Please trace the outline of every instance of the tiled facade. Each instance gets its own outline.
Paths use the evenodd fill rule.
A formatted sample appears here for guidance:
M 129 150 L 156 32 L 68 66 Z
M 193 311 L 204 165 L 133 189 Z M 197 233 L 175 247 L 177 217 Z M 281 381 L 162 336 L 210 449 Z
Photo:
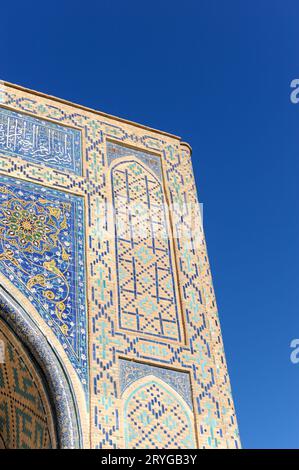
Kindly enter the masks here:
M 234 448 L 240 445 L 206 248 L 202 228 L 189 146 L 176 137 L 12 85 L 3 83 L 0 87 L 0 285 L 12 299 L 24 308 L 49 343 L 57 360 L 63 365 L 78 412 L 78 439 L 66 445 L 99 448 L 193 448 Z M 6 307 L 5 314 L 18 320 L 18 310 Z M 62 385 L 55 375 L 55 393 L 60 394 Z M 58 431 L 65 423 L 67 411 L 57 423 Z M 45 376 L 51 383 L 51 367 Z

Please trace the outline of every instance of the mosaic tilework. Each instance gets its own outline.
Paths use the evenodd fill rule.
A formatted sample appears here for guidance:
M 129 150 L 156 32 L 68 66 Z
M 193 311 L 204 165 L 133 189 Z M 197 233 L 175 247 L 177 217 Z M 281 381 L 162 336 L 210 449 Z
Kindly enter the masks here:
M 83 226 L 84 210 L 82 198 L 12 178 L 0 176 L 0 272 L 4 274 L 29 298 L 40 314 L 56 334 L 67 353 L 85 387 L 88 381 L 87 368 L 85 277 L 84 236 Z
M 97 448 L 115 448 L 123 445 L 124 430 L 123 413 L 123 402 L 118 392 L 119 379 L 118 356 L 154 363 L 190 372 L 196 425 L 197 443 L 199 447 L 240 447 L 240 442 L 223 347 L 221 333 L 204 237 L 196 244 L 190 218 L 194 216 L 201 233 L 200 216 L 197 212 L 197 197 L 189 149 L 176 138 L 156 132 L 69 105 L 6 85 L 2 91 L 2 99 L 5 105 L 19 112 L 34 114 L 39 118 L 49 119 L 82 129 L 85 151 L 83 157 L 84 177 L 48 170 L 17 158 L 0 158 L 0 173 L 18 177 L 83 196 L 86 202 L 86 223 L 89 320 L 89 328 L 91 396 L 91 428 L 84 431 L 91 436 L 91 446 Z M 114 239 L 111 235 L 111 229 L 107 208 L 112 199 L 110 189 L 109 159 L 107 153 L 107 139 L 142 153 L 154 152 L 161 156 L 166 197 L 169 202 L 175 206 L 172 222 L 175 240 L 174 245 L 185 328 L 186 345 L 157 336 L 151 339 L 147 334 L 118 329 L 118 305 L 115 266 Z M 123 155 L 119 160 L 111 161 L 110 168 L 119 161 L 128 157 Z M 134 155 L 140 163 L 145 164 L 138 156 Z M 177 236 L 182 230 L 186 236 Z
M 0 153 L 7 155 L 13 155 L 21 157 L 30 162 L 36 163 L 51 167 L 62 171 L 71 172 L 80 175 L 82 171 L 81 142 L 81 131 L 73 129 L 11 111 L 4 108 L 0 108 Z
M 24 345 L 26 350 L 31 352 L 30 358 L 34 357 L 34 364 L 38 364 L 39 370 L 42 370 L 43 376 L 47 382 L 47 392 L 54 410 L 55 410 L 55 424 L 58 446 L 63 449 L 80 447 L 81 437 L 81 427 L 77 420 L 77 412 L 72 390 L 72 381 L 68 380 L 68 374 L 65 368 L 65 364 L 57 354 L 51 345 L 49 340 L 52 336 L 47 333 L 47 340 L 45 340 L 45 333 L 32 321 L 31 316 L 30 308 L 26 308 L 25 304 L 21 306 L 1 284 L 0 289 L 0 321 L 4 322 L 11 331 L 17 332 L 18 346 Z M 6 349 L 3 340 L 4 357 Z M 77 373 L 73 372 L 73 376 Z
M 161 158 L 158 156 L 148 152 L 145 152 L 124 146 L 108 141 L 106 147 L 107 155 L 107 159 L 109 166 L 114 161 L 123 157 L 134 157 L 139 161 L 143 163 L 162 181 L 162 173 Z
M 125 399 L 124 408 L 125 444 L 126 448 L 133 449 L 140 448 L 171 449 L 176 448 L 181 449 L 196 448 L 194 432 L 187 406 L 180 402 L 172 391 L 168 389 L 158 380 L 151 379 L 147 382 L 140 384 L 136 383 L 136 386 Z
M 5 348 L 5 362 L 0 365 L 0 436 L 5 447 L 9 449 L 18 448 L 40 449 L 47 448 L 56 448 L 56 442 L 51 407 L 45 392 L 42 379 L 16 338 L 11 333 L 3 321 L 0 321 L 0 339 L 4 342 Z
M 115 219 L 116 253 L 119 301 L 119 320 L 120 328 L 169 339 L 181 340 L 178 306 L 168 232 L 167 222 L 164 207 L 165 202 L 162 185 L 141 163 L 132 160 L 118 163 L 113 168 L 111 174 L 113 199 L 115 211 Z
M 159 378 L 169 385 L 184 399 L 192 411 L 193 408 L 189 374 L 185 372 L 182 372 L 165 368 L 152 366 L 147 364 L 121 359 L 119 359 L 120 385 L 122 395 L 126 389 L 135 382 L 144 377 L 151 375 Z

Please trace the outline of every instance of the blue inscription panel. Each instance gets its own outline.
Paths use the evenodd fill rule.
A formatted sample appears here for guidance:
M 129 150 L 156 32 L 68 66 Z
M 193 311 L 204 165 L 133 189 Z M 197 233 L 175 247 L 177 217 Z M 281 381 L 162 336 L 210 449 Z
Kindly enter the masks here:
M 16 156 L 25 159 L 26 161 L 50 167 L 65 172 L 71 172 L 78 175 L 82 175 L 81 135 L 81 131 L 77 129 L 71 128 L 65 126 L 17 112 L 4 108 L 0 108 L 0 153 L 6 156 Z

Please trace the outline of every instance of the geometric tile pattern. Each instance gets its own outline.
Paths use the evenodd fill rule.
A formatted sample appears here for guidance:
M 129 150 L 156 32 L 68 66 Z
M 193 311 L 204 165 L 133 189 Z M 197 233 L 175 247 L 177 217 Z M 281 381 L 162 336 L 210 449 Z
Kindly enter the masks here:
M 26 160 L 33 163 L 42 164 L 60 170 L 69 171 L 79 175 L 82 174 L 81 133 L 79 130 L 73 129 L 40 119 L 14 112 L 0 107 L 0 151 L 6 155 L 13 155 L 21 157 Z
M 118 312 L 120 328 L 166 339 L 181 341 L 182 337 L 179 316 L 179 309 L 174 277 L 174 272 L 165 208 L 165 200 L 161 183 L 141 162 L 133 160 L 116 163 L 111 172 L 112 190 L 115 214 L 115 234 L 118 295 Z
M 166 368 L 158 367 L 123 359 L 119 359 L 120 385 L 122 395 L 126 389 L 132 384 L 142 378 L 150 375 L 161 379 L 173 388 L 186 402 L 192 411 L 193 408 L 189 373 L 177 371 Z
M 123 145 L 119 145 L 113 142 L 108 141 L 106 147 L 107 155 L 107 159 L 109 166 L 114 161 L 122 157 L 133 157 L 139 161 L 143 163 L 157 176 L 160 181 L 162 181 L 162 173 L 161 158 L 158 156 L 148 152 L 143 152 Z
M 13 178 L 0 175 L 0 272 L 13 282 L 31 301 L 42 317 L 55 333 L 67 353 L 85 388 L 88 382 L 87 367 L 86 314 L 84 235 L 84 210 L 82 198 Z
M 15 448 L 20 449 L 24 448 L 35 449 L 51 448 L 56 447 L 56 440 L 54 430 L 52 413 L 50 404 L 44 388 L 42 379 L 18 341 L 7 328 L 3 321 L 0 321 L 0 339 L 5 343 L 5 363 L 0 364 L 0 440 L 5 448 L 11 449 Z
M 193 427 L 190 418 L 187 405 L 179 401 L 173 392 L 157 380 L 150 380 L 140 385 L 137 383 L 134 389 L 125 400 L 124 409 L 125 443 L 125 447 L 129 449 L 143 448 L 166 449 L 187 449 L 196 447 Z
M 83 142 L 83 176 L 61 169 L 57 171 L 42 163 L 34 165 L 23 156 L 8 155 L 0 150 L 0 173 L 56 190 L 63 190 L 66 194 L 80 196 L 84 201 L 86 209 L 86 268 L 88 295 L 90 399 L 90 428 L 86 427 L 83 431 L 93 448 L 116 448 L 122 446 L 124 437 L 123 400 L 119 394 L 119 357 L 173 369 L 189 372 L 194 410 L 197 445 L 202 448 L 235 448 L 240 446 L 237 423 L 227 370 L 221 332 L 206 245 L 199 213 L 197 194 L 189 147 L 174 136 L 115 118 L 10 85 L 4 85 L 0 91 L 0 99 L 4 105 L 19 113 L 28 113 L 38 119 L 51 120 L 58 124 L 81 130 Z M 186 343 L 119 327 L 118 295 L 115 268 L 115 234 L 111 234 L 111 221 L 108 215 L 108 206 L 112 203 L 110 169 L 119 162 L 130 159 L 140 163 L 161 180 L 150 163 L 142 159 L 140 153 L 158 155 L 161 160 L 165 196 L 172 207 L 171 226 L 174 238 L 172 250 L 174 254 L 172 261 L 176 266 L 182 320 L 180 331 Z M 127 147 L 126 155 L 110 160 L 107 154 L 107 142 Z M 86 413 L 86 407 L 80 405 L 81 414 Z M 81 394 L 75 383 L 75 393 Z M 130 152 L 133 148 L 138 154 Z

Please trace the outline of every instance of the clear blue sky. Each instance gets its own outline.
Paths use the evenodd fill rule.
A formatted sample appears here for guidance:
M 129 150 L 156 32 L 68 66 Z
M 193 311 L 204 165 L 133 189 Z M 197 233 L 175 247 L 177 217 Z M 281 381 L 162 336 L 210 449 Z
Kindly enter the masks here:
M 243 446 L 247 448 L 272 447 L 299 447 L 299 365 L 292 365 L 289 358 L 291 339 L 299 337 L 299 296 L 298 292 L 299 240 L 298 202 L 299 198 L 299 105 L 290 104 L 290 80 L 299 77 L 298 28 L 299 8 L 298 0 L 243 0 L 143 1 L 118 0 L 25 2 L 1 2 L 1 79 L 13 82 L 180 135 L 192 144 L 194 168 L 201 200 L 204 204 L 205 228 L 233 390 Z

